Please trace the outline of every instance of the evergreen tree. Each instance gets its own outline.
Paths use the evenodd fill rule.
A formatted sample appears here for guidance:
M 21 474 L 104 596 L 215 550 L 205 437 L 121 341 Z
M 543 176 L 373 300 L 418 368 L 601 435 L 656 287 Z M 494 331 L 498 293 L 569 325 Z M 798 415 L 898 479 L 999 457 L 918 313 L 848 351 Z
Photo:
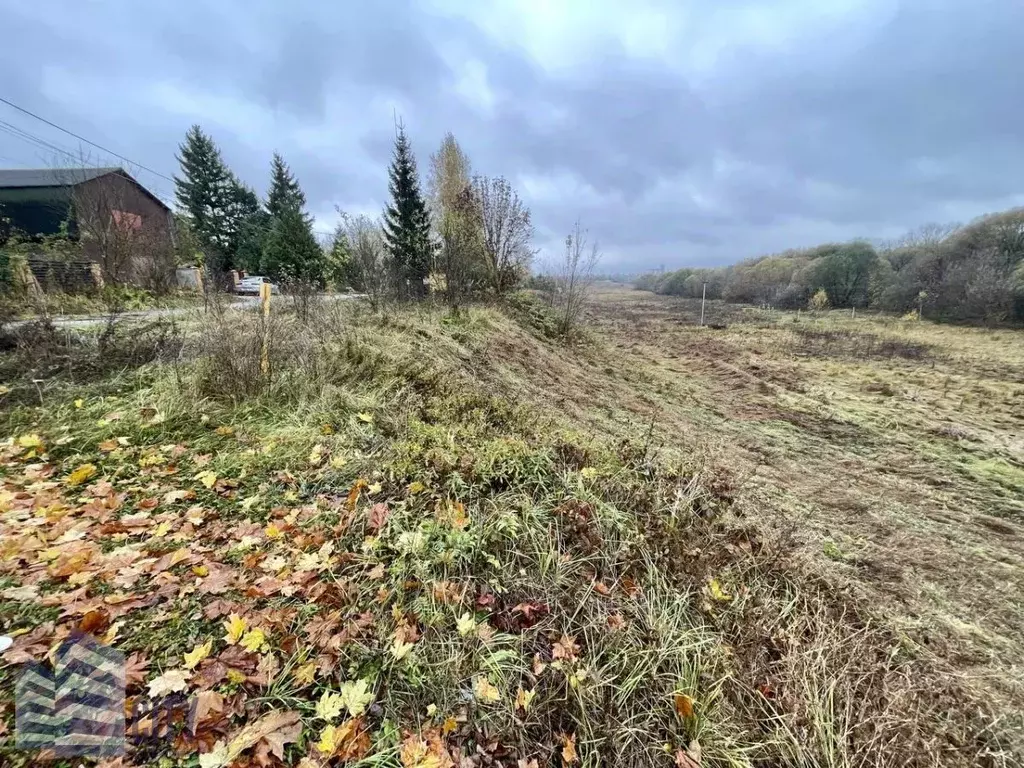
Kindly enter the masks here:
M 235 264 L 251 273 L 260 273 L 264 242 L 269 232 L 272 223 L 270 215 L 265 211 L 254 190 L 241 183 L 236 183 L 232 222 L 233 227 L 232 239 L 235 244 L 232 250 L 235 255 Z
M 189 129 L 184 142 L 179 147 L 178 161 L 181 167 L 181 176 L 174 177 L 176 198 L 180 209 L 189 217 L 193 230 L 203 247 L 212 247 L 226 254 L 230 252 L 231 242 L 231 210 L 237 200 L 236 182 L 213 141 L 197 124 Z
M 322 284 L 324 277 L 324 254 L 316 240 L 312 227 L 312 217 L 303 211 L 306 198 L 294 176 L 279 154 L 275 153 L 272 163 L 272 174 L 265 215 L 267 220 L 266 233 L 262 250 L 261 268 L 264 273 L 282 282 L 309 286 Z
M 275 152 L 272 161 L 272 170 L 271 183 L 267 199 L 267 210 L 271 217 L 278 217 L 287 208 L 292 207 L 300 210 L 306 205 L 306 198 L 292 172 L 279 153 Z
M 193 125 L 179 149 L 178 159 L 181 166 L 181 177 L 175 176 L 176 196 L 179 208 L 188 218 L 195 237 L 205 253 L 207 265 L 215 271 L 244 267 L 254 269 L 258 263 L 264 235 L 268 225 L 258 197 L 253 190 L 238 180 L 224 162 L 219 150 L 211 138 L 197 125 Z
M 274 218 L 264 244 L 261 267 L 264 273 L 286 284 L 321 284 L 323 279 L 324 259 L 323 253 L 312 231 L 311 222 L 299 207 L 289 206 L 282 210 L 280 215 Z
M 408 282 L 410 292 L 414 295 L 422 295 L 425 291 L 424 279 L 428 276 L 431 267 L 432 251 L 429 216 L 420 191 L 415 159 L 403 126 L 399 125 L 393 158 L 389 171 L 389 190 L 393 201 L 384 210 L 384 238 L 400 279 Z

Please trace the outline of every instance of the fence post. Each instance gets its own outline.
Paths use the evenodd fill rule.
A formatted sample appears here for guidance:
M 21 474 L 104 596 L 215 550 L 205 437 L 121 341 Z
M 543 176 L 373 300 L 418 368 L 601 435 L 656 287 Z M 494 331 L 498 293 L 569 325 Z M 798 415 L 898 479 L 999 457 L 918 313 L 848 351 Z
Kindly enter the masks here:
M 271 292 L 271 286 L 266 283 L 262 283 L 260 287 L 260 297 L 262 305 L 263 319 L 263 336 L 261 354 L 261 370 L 264 376 L 269 376 L 269 356 L 268 352 L 269 340 L 269 323 Z

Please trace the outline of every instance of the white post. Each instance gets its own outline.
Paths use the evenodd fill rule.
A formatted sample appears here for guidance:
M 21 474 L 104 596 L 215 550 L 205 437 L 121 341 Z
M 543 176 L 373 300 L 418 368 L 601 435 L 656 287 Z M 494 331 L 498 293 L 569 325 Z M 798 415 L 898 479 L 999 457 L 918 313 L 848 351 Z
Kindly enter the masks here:
M 706 288 L 707 283 L 703 281 L 702 292 L 702 303 L 701 308 L 700 327 L 703 327 L 705 314 L 705 310 Z

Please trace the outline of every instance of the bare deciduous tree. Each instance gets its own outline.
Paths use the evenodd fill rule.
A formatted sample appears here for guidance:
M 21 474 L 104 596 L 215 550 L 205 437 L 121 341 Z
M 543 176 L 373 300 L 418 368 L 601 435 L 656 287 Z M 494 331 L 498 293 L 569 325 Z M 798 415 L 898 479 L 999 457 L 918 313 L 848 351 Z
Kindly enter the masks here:
M 80 168 L 61 168 L 60 177 L 70 191 L 71 215 L 84 252 L 99 265 L 104 282 L 113 285 L 135 284 L 161 291 L 169 288 L 173 279 L 174 259 L 171 216 L 158 202 L 149 200 L 150 194 L 139 189 L 139 185 L 122 168 L 110 169 L 109 173 L 98 175 L 84 160 Z
M 492 289 L 496 295 L 501 296 L 518 283 L 526 273 L 534 255 L 530 247 L 533 230 L 530 213 L 507 180 L 502 177 L 492 178 L 478 176 L 474 178 L 473 186 L 479 203 L 483 240 L 483 249 L 488 278 Z
M 600 258 L 598 243 L 588 244 L 586 231 L 581 229 L 578 220 L 570 233 L 566 238 L 564 256 L 556 276 L 559 313 L 559 330 L 564 335 L 568 335 L 578 328 L 585 308 L 589 292 L 594 280 L 595 269 Z
M 384 302 L 392 282 L 392 274 L 380 224 L 365 215 L 353 216 L 342 214 L 343 219 L 341 228 L 351 262 L 350 266 L 355 286 L 366 293 L 374 310 L 378 309 Z

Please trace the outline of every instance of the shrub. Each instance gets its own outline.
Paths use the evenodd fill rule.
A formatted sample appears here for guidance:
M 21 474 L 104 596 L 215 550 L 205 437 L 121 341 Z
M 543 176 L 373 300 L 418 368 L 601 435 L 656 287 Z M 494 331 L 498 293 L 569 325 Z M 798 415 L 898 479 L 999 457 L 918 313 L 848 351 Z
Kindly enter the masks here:
M 829 301 L 827 293 L 824 289 L 818 289 L 811 298 L 809 304 L 809 308 L 813 311 L 823 311 L 829 308 Z

